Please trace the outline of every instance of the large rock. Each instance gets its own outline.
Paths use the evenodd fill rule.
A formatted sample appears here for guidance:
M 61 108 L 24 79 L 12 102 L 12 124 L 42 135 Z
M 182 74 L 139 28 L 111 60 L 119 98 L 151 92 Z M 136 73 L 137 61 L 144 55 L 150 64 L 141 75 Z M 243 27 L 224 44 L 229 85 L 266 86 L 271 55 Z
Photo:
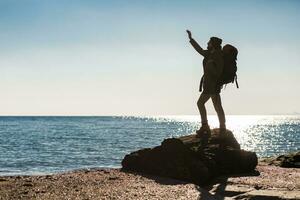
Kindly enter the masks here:
M 250 172 L 254 170 L 257 164 L 257 157 L 255 153 L 241 150 L 239 145 L 231 131 L 228 130 L 224 133 L 220 133 L 218 128 L 211 130 L 211 135 L 199 138 L 194 134 L 177 138 L 165 139 L 160 146 L 140 150 L 126 155 L 122 162 L 122 166 L 124 170 L 128 170 L 152 174 L 179 179 L 192 182 L 196 184 L 206 184 L 210 179 L 219 175 Z

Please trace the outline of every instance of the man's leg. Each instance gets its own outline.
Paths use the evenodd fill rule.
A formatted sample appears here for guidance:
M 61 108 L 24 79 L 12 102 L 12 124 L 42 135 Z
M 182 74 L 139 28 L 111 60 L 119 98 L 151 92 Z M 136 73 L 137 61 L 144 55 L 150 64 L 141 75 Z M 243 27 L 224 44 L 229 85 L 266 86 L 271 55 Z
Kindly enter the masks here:
M 217 95 L 211 95 L 211 96 L 213 103 L 215 109 L 217 113 L 220 125 L 220 128 L 225 128 L 226 130 L 225 119 L 225 114 L 222 106 L 220 94 L 215 94 Z
M 202 126 L 208 126 L 207 115 L 206 109 L 205 107 L 205 103 L 209 100 L 210 96 L 211 95 L 207 94 L 201 93 L 201 94 L 197 102 L 197 105 L 200 113 Z

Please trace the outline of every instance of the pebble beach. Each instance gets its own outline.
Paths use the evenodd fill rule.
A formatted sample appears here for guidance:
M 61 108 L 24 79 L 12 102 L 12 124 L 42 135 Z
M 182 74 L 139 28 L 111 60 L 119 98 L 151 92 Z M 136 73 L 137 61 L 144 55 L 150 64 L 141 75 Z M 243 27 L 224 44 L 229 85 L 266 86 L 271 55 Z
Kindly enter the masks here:
M 63 199 L 86 200 L 134 199 L 218 199 L 250 199 L 254 197 L 264 197 L 270 199 L 300 199 L 300 168 L 283 168 L 276 166 L 272 166 L 260 161 L 256 169 L 258 174 L 249 174 L 233 177 L 220 177 L 209 185 L 201 187 L 193 184 L 168 178 L 154 176 L 123 171 L 120 169 L 102 169 L 80 170 L 51 175 L 37 176 L 4 176 L 0 177 L 0 200 L 9 200 L 22 199 L 27 200 L 31 199 L 40 200 L 59 200 Z

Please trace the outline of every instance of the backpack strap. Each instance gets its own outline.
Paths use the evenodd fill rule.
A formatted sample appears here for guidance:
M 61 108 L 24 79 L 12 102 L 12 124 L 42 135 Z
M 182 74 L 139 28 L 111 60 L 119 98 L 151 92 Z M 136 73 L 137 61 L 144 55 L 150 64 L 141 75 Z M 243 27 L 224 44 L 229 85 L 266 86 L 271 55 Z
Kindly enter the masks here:
M 199 91 L 201 92 L 202 90 L 204 78 L 204 75 L 202 75 L 200 83 Z
M 238 81 L 237 80 L 237 76 L 236 74 L 235 79 L 236 87 L 239 88 Z

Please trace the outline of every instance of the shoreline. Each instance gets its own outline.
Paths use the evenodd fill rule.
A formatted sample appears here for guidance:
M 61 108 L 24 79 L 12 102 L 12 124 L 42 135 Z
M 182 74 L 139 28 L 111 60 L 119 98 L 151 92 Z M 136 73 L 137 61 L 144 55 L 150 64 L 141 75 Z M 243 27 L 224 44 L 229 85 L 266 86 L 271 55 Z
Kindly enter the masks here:
M 67 173 L 71 173 L 79 171 L 99 170 L 112 169 L 120 169 L 122 168 L 121 164 L 120 166 L 112 167 L 86 167 L 73 169 L 69 169 L 61 171 L 46 173 L 48 172 L 42 173 L 38 172 L 30 174 L 16 174 L 12 175 L 8 174 L 7 175 L 3 174 L 2 176 L 0 173 L 0 178 L 3 177 L 7 177 L 26 176 L 38 176 L 57 175 Z M 292 152 L 287 152 L 283 154 L 277 154 L 270 156 L 268 156 L 258 157 L 259 162 L 264 163 L 264 162 L 268 162 L 273 164 L 276 165 L 276 162 L 273 161 L 276 160 L 277 157 L 285 155 L 289 155 L 297 153 L 297 151 L 290 151 Z M 278 164 L 277 165 L 278 167 Z
M 219 177 L 208 185 L 201 187 L 197 185 L 173 179 L 138 173 L 123 171 L 121 169 L 105 168 L 82 169 L 48 175 L 14 176 L 0 176 L 0 200 L 21 199 L 45 199 L 49 200 L 64 199 L 137 199 L 172 199 L 176 198 L 183 199 L 218 199 L 226 197 L 234 198 L 245 199 L 255 196 L 280 199 L 300 199 L 300 168 L 283 168 L 275 166 L 261 160 L 256 169 L 258 173 L 246 174 L 235 176 L 225 176 Z

